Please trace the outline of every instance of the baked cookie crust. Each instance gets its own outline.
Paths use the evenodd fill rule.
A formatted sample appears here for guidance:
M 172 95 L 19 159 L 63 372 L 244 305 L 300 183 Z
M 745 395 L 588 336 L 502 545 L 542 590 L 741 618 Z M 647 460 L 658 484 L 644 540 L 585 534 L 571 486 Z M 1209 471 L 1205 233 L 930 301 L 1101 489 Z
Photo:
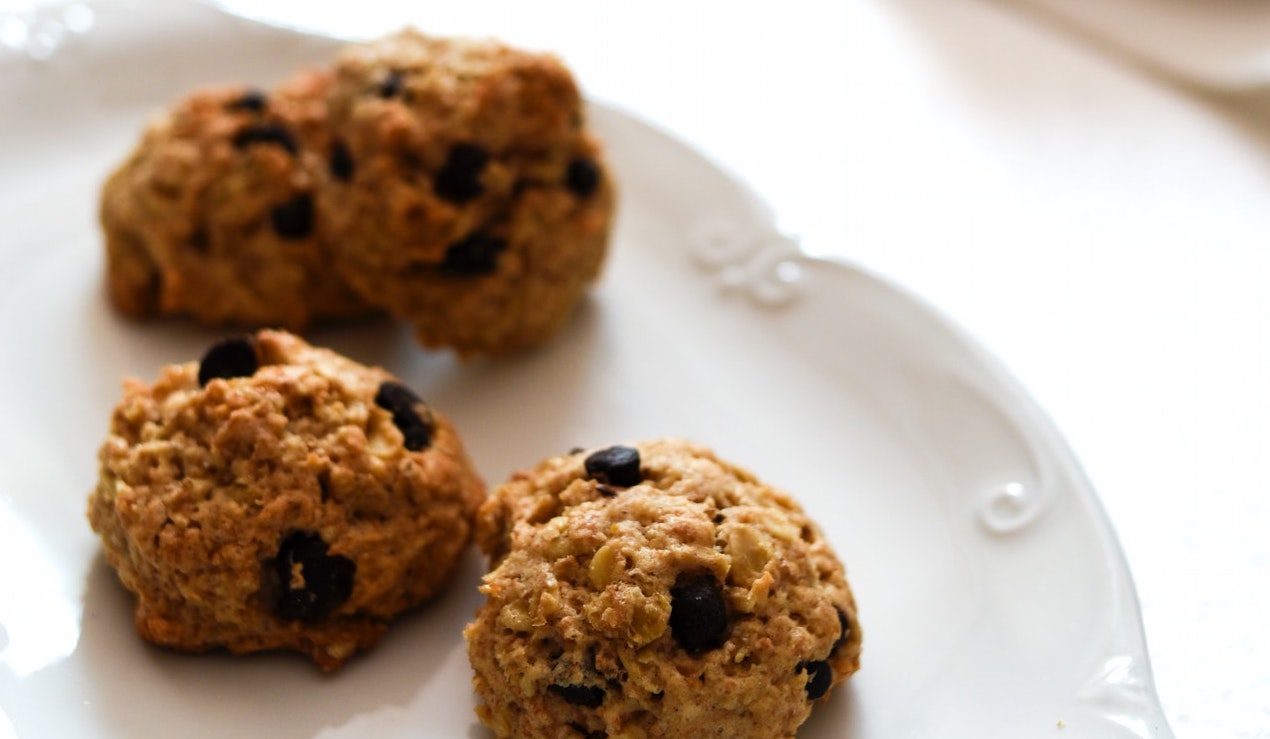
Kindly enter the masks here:
M 603 266 L 615 205 L 615 187 L 598 141 L 586 130 L 582 98 L 568 69 L 554 56 L 516 49 L 492 40 L 437 38 L 409 29 L 371 43 L 347 47 L 336 59 L 330 104 L 331 134 L 349 167 L 324 192 L 338 237 L 335 255 L 340 272 L 364 296 L 412 325 L 423 346 L 452 348 L 462 356 L 507 354 L 536 346 L 556 334 Z
M 855 602 L 842 566 L 819 529 L 790 497 L 694 443 L 671 439 L 576 453 L 548 459 L 496 488 L 479 512 L 476 537 L 493 562 L 481 589 L 488 599 L 465 631 L 482 721 L 500 737 L 792 737 L 817 702 L 859 668 L 861 637 Z
M 138 146 L 104 183 L 98 212 L 105 237 L 107 291 L 116 309 L 129 317 L 188 316 L 208 326 L 281 327 L 298 332 L 316 320 L 358 317 L 375 311 L 330 269 L 329 230 L 318 204 L 318 194 L 329 168 L 325 102 L 333 79 L 327 71 L 303 71 L 270 93 L 243 85 L 207 88 L 193 93 L 150 122 Z
M 135 623 L 140 635 L 154 643 L 190 652 L 221 648 L 237 653 L 280 649 L 304 652 L 324 669 L 335 669 L 357 651 L 372 646 L 396 616 L 434 596 L 445 586 L 471 538 L 473 515 L 486 492 L 451 422 L 381 368 L 369 368 L 283 332 L 263 331 L 216 344 L 201 361 L 169 366 L 152 386 L 128 379 L 99 454 L 99 481 L 88 500 L 88 518 L 122 584 L 136 596 Z

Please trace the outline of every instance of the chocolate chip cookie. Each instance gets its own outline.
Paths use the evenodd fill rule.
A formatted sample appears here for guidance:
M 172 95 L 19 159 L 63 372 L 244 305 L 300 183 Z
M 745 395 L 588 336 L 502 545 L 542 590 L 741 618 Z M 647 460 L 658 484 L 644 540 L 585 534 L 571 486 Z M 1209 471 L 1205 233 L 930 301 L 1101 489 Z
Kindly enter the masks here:
M 586 130 L 584 105 L 573 77 L 556 57 L 515 49 L 494 41 L 438 38 L 407 30 L 374 42 L 347 47 L 336 59 L 329 111 L 333 150 L 342 166 L 323 193 L 336 237 L 335 259 L 342 275 L 368 300 L 410 323 L 424 346 L 453 348 L 459 355 L 502 354 L 537 346 L 555 334 L 602 267 L 614 208 L 614 186 L 598 141 Z
M 861 633 L 854 600 L 841 565 L 822 533 L 791 497 L 697 445 L 672 439 L 591 450 L 548 459 L 499 486 L 479 510 L 476 538 L 492 562 L 481 589 L 488 599 L 465 631 L 481 719 L 498 737 L 755 737 L 791 737 L 821 699 L 859 668 Z
M 315 320 L 359 316 L 373 311 L 330 267 L 329 231 L 318 205 L 318 192 L 331 170 L 340 171 L 339 160 L 332 161 L 325 106 L 333 77 L 326 70 L 302 72 L 270 93 L 242 85 L 197 90 L 151 122 L 136 148 L 104 184 L 99 211 L 106 242 L 106 280 L 110 299 L 123 314 L 138 318 L 181 314 L 211 326 L 275 326 L 299 331 Z
M 304 652 L 324 669 L 335 669 L 358 650 L 372 647 L 395 617 L 441 591 L 471 538 L 473 517 L 485 490 L 451 422 L 384 370 L 364 366 L 283 332 L 263 331 L 255 335 L 227 339 L 211 347 L 201 361 L 166 367 L 154 385 L 128 380 L 99 453 L 99 481 L 89 497 L 88 519 L 101 537 L 107 561 L 136 598 L 135 624 L 142 637 L 157 644 L 193 652 L 223 647 L 237 653 L 280 649 Z

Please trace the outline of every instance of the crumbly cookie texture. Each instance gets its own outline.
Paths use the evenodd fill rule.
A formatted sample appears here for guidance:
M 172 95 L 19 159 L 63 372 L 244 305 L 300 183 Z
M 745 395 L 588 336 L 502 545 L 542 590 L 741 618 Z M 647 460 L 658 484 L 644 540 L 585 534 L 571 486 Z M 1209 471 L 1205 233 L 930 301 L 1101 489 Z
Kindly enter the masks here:
M 106 281 L 110 299 L 122 314 L 137 318 L 183 314 L 211 326 L 275 326 L 300 331 L 313 321 L 358 316 L 374 312 L 330 267 L 329 229 L 318 207 L 318 192 L 331 169 L 326 100 L 333 79 L 328 71 L 305 71 L 269 93 L 247 86 L 225 86 L 196 91 L 150 123 L 137 147 L 103 185 L 99 213 L 106 245 Z
M 200 361 L 166 367 L 155 385 L 126 380 L 123 399 L 114 410 L 107 439 L 99 450 L 99 482 L 89 496 L 88 519 L 101 537 L 107 561 L 136 598 L 135 624 L 142 637 L 157 644 L 193 652 L 222 647 L 237 653 L 279 649 L 303 652 L 328 671 L 377 641 L 394 617 L 432 597 L 445 586 L 472 534 L 474 514 L 486 492 L 451 423 L 384 370 L 364 366 L 283 332 L 264 331 L 215 344 Z
M 549 459 L 499 485 L 478 513 L 477 540 L 492 562 L 481 589 L 488 599 L 465 630 L 481 720 L 500 737 L 677 737 L 792 737 L 818 701 L 859 668 L 861 637 L 854 600 L 842 567 L 822 533 L 790 497 L 694 443 L 670 439 L 587 451 Z
M 494 41 L 438 38 L 409 29 L 376 42 L 347 47 L 336 59 L 329 111 L 333 146 L 347 166 L 323 193 L 337 237 L 335 255 L 341 274 L 368 299 L 411 324 L 420 342 L 429 347 L 450 347 L 463 356 L 505 354 L 539 345 L 557 333 L 603 265 L 614 208 L 614 185 L 598 141 L 586 130 L 582 98 L 568 69 L 553 56 L 515 49 Z

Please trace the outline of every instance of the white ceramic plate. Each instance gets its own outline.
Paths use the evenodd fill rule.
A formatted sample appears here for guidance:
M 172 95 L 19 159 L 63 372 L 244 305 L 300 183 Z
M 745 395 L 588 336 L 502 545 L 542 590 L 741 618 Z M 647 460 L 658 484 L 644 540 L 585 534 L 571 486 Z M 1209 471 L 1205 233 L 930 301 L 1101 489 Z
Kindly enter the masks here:
M 610 108 L 594 106 L 592 122 L 609 145 L 624 197 L 610 264 L 602 284 L 562 336 L 543 351 L 507 361 L 460 365 L 447 356 L 424 353 L 400 328 L 384 323 L 317 332 L 310 338 L 397 373 L 455 419 L 489 480 L 571 447 L 667 435 L 695 438 L 794 493 L 823 525 L 848 566 L 865 630 L 864 669 L 815 712 L 800 738 L 995 737 L 1170 737 L 1153 694 L 1132 587 L 1110 529 L 1076 463 L 1030 399 L 963 335 L 912 298 L 846 265 L 808 259 L 772 230 L 770 213 L 726 174 L 652 127 Z M 95 453 L 125 374 L 153 378 L 161 364 L 197 357 L 215 335 L 181 322 L 130 324 L 114 316 L 103 297 L 95 196 L 104 174 L 131 146 L 146 116 L 199 83 L 240 79 L 267 85 L 301 64 L 326 60 L 337 42 L 258 25 L 197 5 L 94 4 L 44 12 L 29 29 L 0 61 L 0 481 L 0 737 L 479 737 L 460 629 L 477 605 L 481 560 L 472 552 L 452 592 L 394 627 L 378 648 L 330 677 L 296 656 L 189 656 L 148 647 L 132 631 L 129 599 L 103 562 L 84 518 L 84 499 L 95 478 Z

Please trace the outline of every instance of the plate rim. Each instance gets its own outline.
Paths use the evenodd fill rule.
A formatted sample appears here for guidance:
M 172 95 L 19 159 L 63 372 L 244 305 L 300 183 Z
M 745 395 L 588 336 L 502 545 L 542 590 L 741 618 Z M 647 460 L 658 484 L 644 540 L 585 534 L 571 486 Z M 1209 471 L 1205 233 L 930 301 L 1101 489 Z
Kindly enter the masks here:
M 1148 697 L 1161 723 L 1150 736 L 1162 738 L 1172 736 L 1162 715 L 1154 686 L 1138 597 L 1128 563 L 1106 510 L 1069 445 L 1051 418 L 995 355 L 985 349 L 970 332 L 920 296 L 857 265 L 844 260 L 812 256 L 804 254 L 793 239 L 775 232 L 764 235 L 766 247 L 745 257 L 764 263 L 769 271 L 748 275 L 739 287 L 744 292 L 768 279 L 782 282 L 781 269 L 791 262 L 811 271 L 865 281 L 907 303 L 947 334 L 1001 387 L 1017 397 L 1030 421 L 1045 435 L 1050 451 L 1060 456 L 1063 466 L 1076 476 L 1076 490 L 1098 535 L 1100 547 L 1110 554 L 1107 561 L 1120 585 L 1115 590 L 1120 605 L 1132 618 L 1118 617 L 1114 622 L 1130 656 L 1142 665 L 1133 679 L 1144 682 L 1137 689 Z M 598 112 L 623 118 L 714 169 L 748 200 L 757 215 L 774 223 L 774 212 L 749 184 L 728 168 L 637 113 L 606 101 L 589 99 Z M 170 5 L 198 9 L 251 24 L 267 26 L 279 32 L 333 42 L 343 39 L 284 25 L 269 23 L 231 13 L 214 3 L 188 0 Z M 81 5 L 102 10 L 138 5 L 117 0 L 90 0 L 86 3 L 61 2 L 53 8 Z M 766 299 L 760 295 L 753 299 L 762 304 Z M 0 703 L 0 720 L 5 717 Z

